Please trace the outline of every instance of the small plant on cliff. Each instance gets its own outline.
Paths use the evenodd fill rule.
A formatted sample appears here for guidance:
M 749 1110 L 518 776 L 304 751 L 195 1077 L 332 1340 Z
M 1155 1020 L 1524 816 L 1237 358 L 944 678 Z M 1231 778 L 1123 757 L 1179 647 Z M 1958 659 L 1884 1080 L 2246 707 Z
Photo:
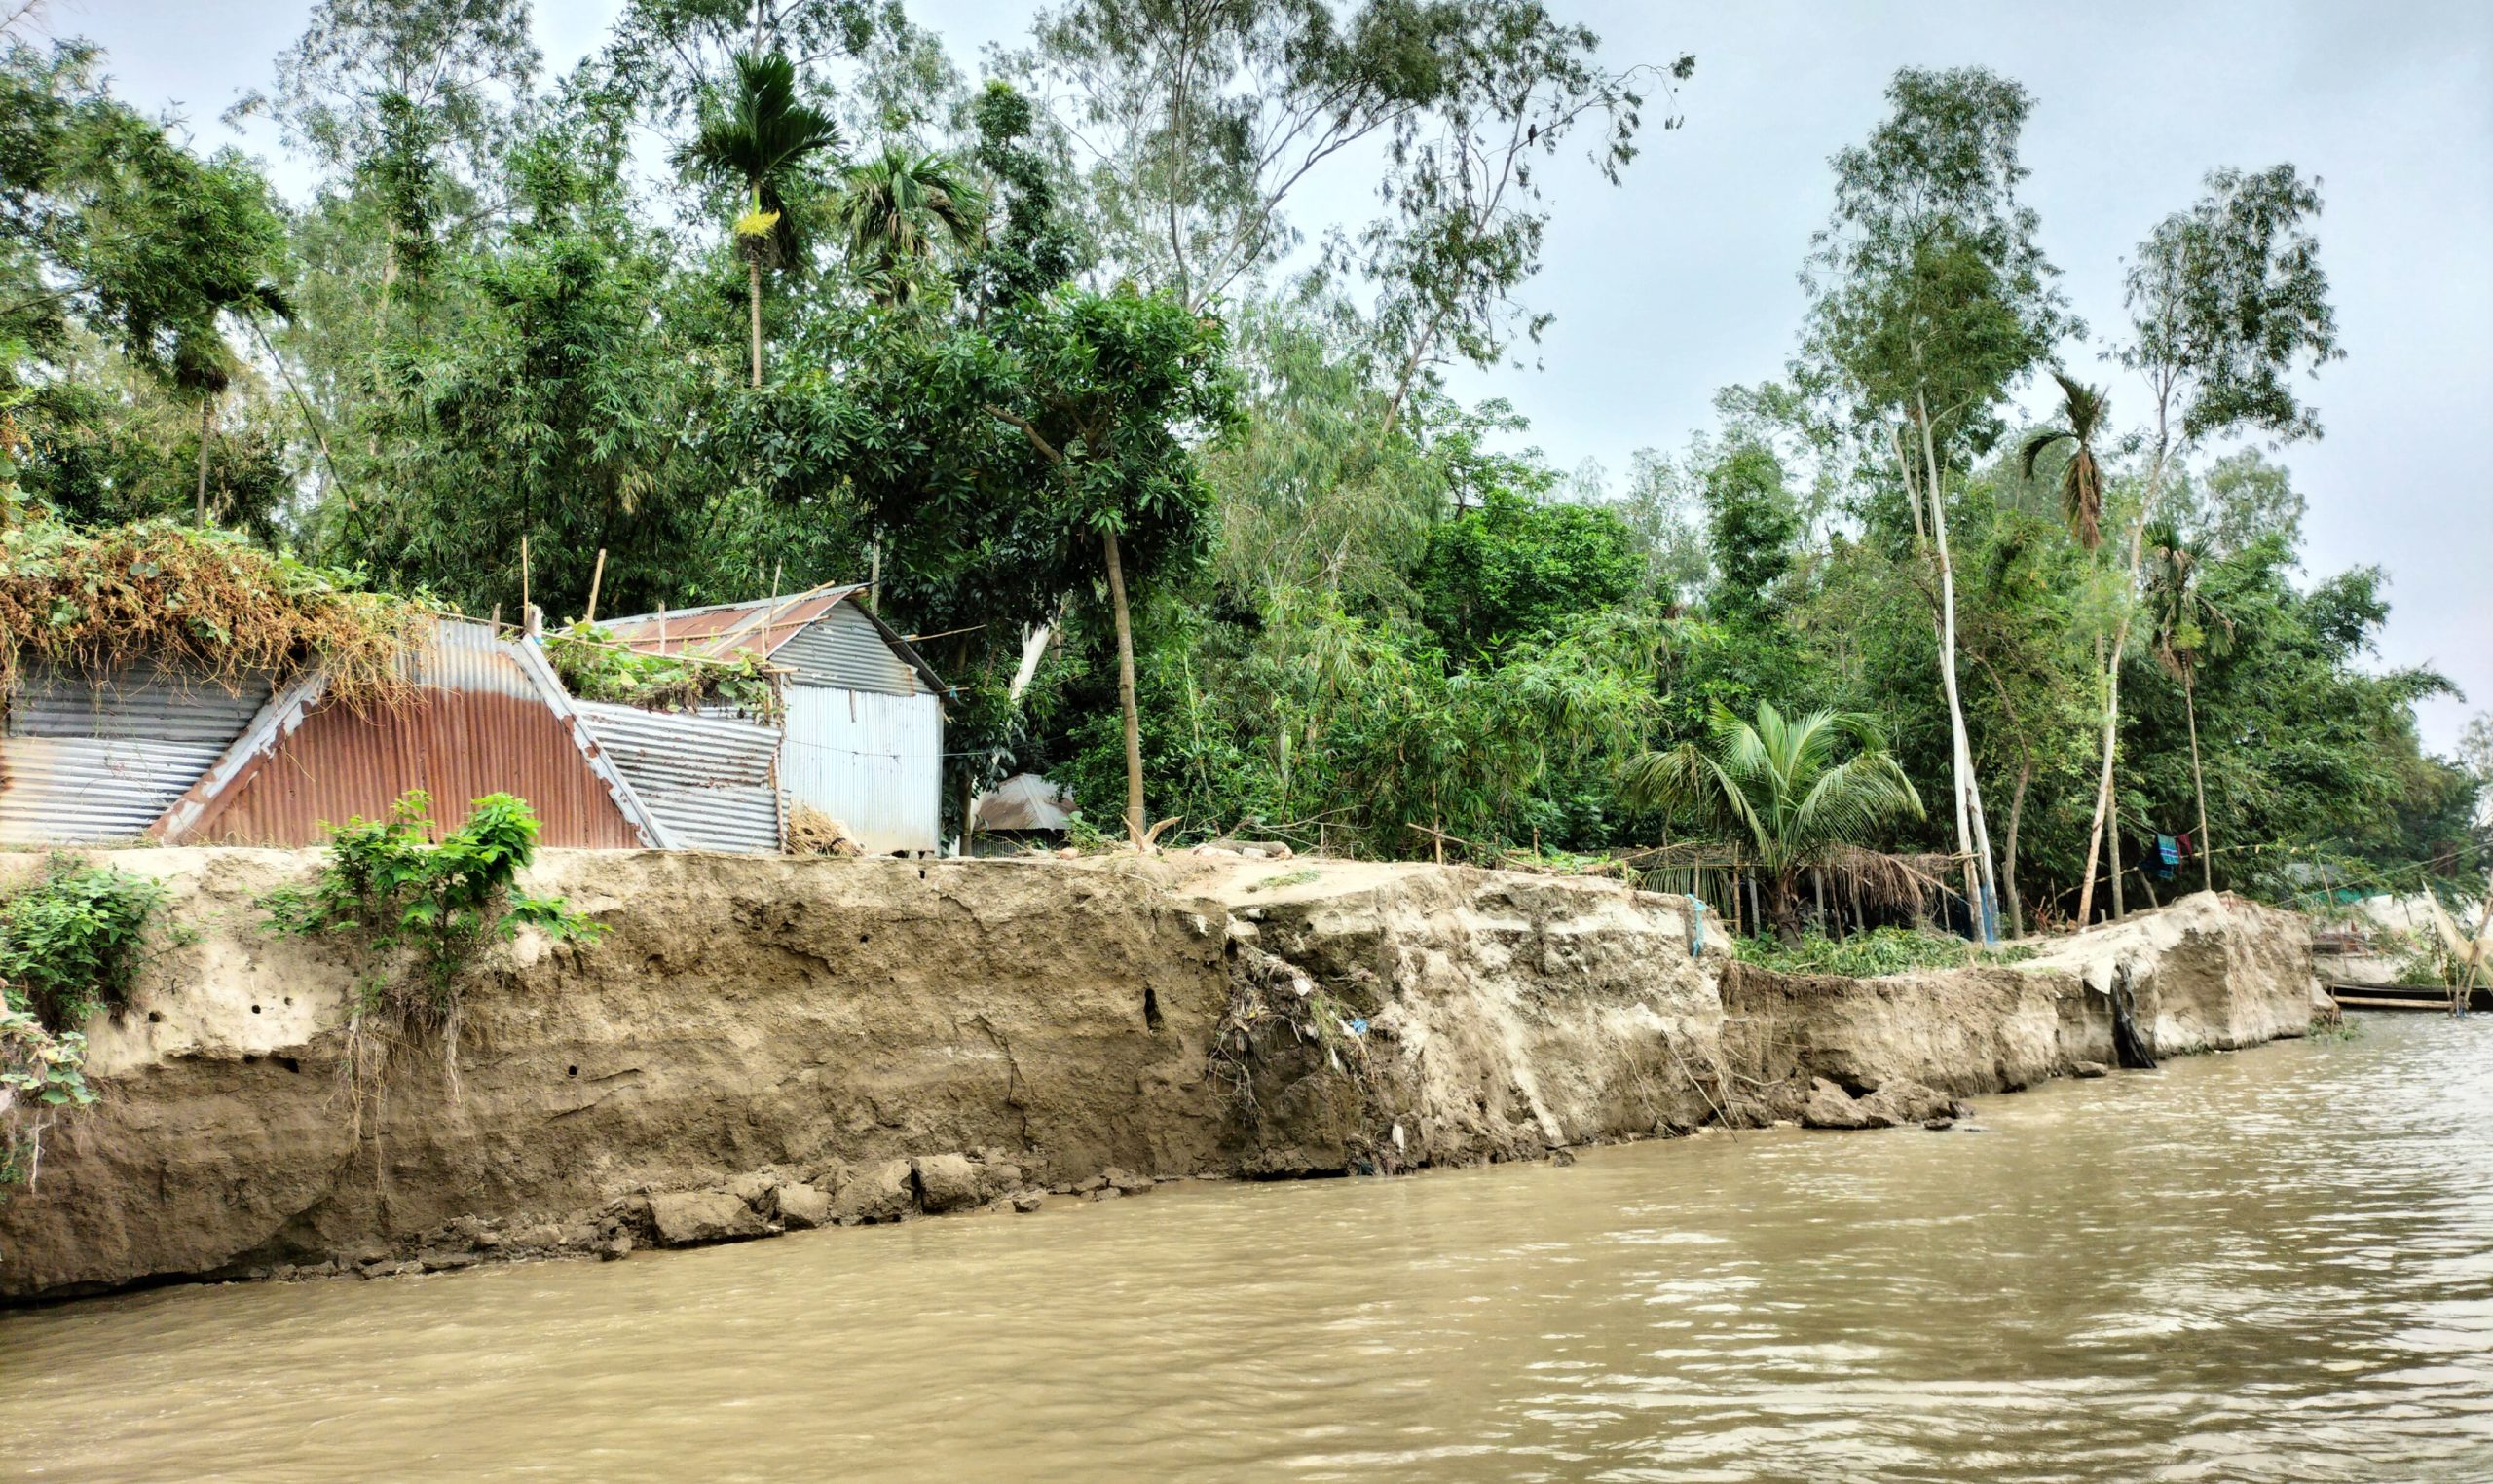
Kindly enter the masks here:
M 84 1077 L 85 1041 L 78 1032 L 54 1033 L 31 1012 L 22 1008 L 12 986 L 0 981 L 0 1202 L 12 1186 L 32 1183 L 39 1171 L 44 1132 L 63 1109 L 91 1105 L 95 1099 Z
M 144 954 L 146 926 L 164 899 L 161 884 L 117 870 L 56 855 L 35 884 L 0 900 L 0 1190 L 32 1181 L 39 1170 L 43 1133 L 63 1109 L 91 1105 L 95 1099 L 83 1074 L 87 1043 L 76 1028 L 100 1010 L 120 1011 Z
M 53 1033 L 73 1030 L 99 1010 L 120 1011 L 144 955 L 147 925 L 165 896 L 160 883 L 106 866 L 93 866 L 68 855 L 54 856 L 36 884 L 0 900 L 0 978 L 11 983 L 10 995 Z
M 454 1085 L 463 977 L 487 946 L 532 925 L 560 940 L 589 940 L 604 931 L 555 897 L 531 896 L 515 889 L 516 873 L 533 860 L 540 824 L 524 799 L 499 793 L 474 800 L 467 821 L 433 844 L 429 796 L 415 790 L 399 799 L 387 818 L 329 827 L 329 859 L 311 888 L 281 888 L 262 899 L 271 930 L 293 936 L 344 935 L 355 941 L 369 974 L 350 1022 L 353 1069 L 360 1084 L 386 1067 L 390 1046 L 373 1044 L 372 1032 L 385 1025 L 402 1039 L 439 1039 Z

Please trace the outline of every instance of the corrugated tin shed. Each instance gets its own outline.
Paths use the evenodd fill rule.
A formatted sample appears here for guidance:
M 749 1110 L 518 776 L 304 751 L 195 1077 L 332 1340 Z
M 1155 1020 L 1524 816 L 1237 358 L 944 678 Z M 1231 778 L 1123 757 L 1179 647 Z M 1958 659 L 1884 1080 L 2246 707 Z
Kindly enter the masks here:
M 688 714 L 646 711 L 630 705 L 585 702 L 574 703 L 604 753 L 677 844 L 685 847 L 767 854 L 781 849 L 782 826 L 777 777 L 778 728 L 753 723 Z
M 862 606 L 864 584 L 822 587 L 781 599 L 676 610 L 611 620 L 603 625 L 619 641 L 643 652 L 723 659 L 748 652 L 791 671 L 800 683 L 829 684 L 891 694 L 943 694 L 946 686 L 901 635 Z
M 944 686 L 905 639 L 861 605 L 862 585 L 822 587 L 776 600 L 671 611 L 615 620 L 608 627 L 620 641 L 645 652 L 725 658 L 744 652 L 763 657 L 783 673 L 785 709 L 778 759 L 778 782 L 792 803 L 807 804 L 843 824 L 869 852 L 932 851 L 940 848 Z
M 0 731 L 0 844 L 88 843 L 139 838 L 171 802 L 202 776 L 267 703 L 272 692 L 265 677 L 235 692 L 193 673 L 153 663 L 136 663 L 97 676 L 34 664 L 24 668 Z
M 444 619 L 407 664 L 419 687 L 404 706 L 361 712 L 323 701 L 324 683 L 316 674 L 272 698 L 205 775 L 167 809 L 150 834 L 167 843 L 302 845 L 320 842 L 326 824 L 381 816 L 406 792 L 420 788 L 432 796 L 434 820 L 446 829 L 463 822 L 471 799 L 499 791 L 526 798 L 540 821 L 540 844 L 578 847 L 662 847 L 674 841 L 601 751 L 534 641 L 503 639 L 484 623 Z

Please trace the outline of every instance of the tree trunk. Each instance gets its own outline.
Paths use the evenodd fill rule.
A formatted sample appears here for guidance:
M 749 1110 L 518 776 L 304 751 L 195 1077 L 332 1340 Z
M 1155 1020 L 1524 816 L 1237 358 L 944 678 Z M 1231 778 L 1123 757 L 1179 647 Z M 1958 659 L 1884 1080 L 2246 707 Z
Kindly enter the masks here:
M 758 390 L 763 383 L 763 362 L 761 299 L 762 295 L 761 267 L 758 257 L 748 254 L 748 285 L 751 369 L 751 386 Z
M 213 396 L 203 395 L 201 403 L 195 501 L 195 526 L 205 529 L 208 523 L 207 501 L 207 478 Z
M 2013 939 L 2024 938 L 2026 930 L 2023 916 L 2022 902 L 2016 880 L 2016 865 L 2023 807 L 2033 773 L 2033 764 L 2030 754 L 2023 759 L 2013 794 L 2011 813 L 2008 818 L 2002 862 L 2002 896 L 2009 922 L 2009 936 Z
M 2125 606 L 2107 656 L 2099 653 L 2106 680 L 2101 777 L 2079 909 L 2079 924 L 2084 926 L 2091 905 L 2098 839 L 2109 840 L 2114 916 L 2119 916 L 2122 906 L 2113 785 L 2113 761 L 2117 738 L 2120 665 L 2134 612 Z M 2169 426 L 2170 385 L 2158 404 L 2155 451 L 2140 507 L 2132 524 L 2127 586 L 2123 597 L 2134 599 L 2142 566 L 2144 530 L 2157 505 L 2172 451 Z
M 2211 846 L 2200 748 L 2195 723 L 2194 685 L 2184 677 L 2185 706 L 2191 754 L 2192 769 L 2197 807 L 2198 851 L 2201 855 L 2206 890 L 2214 891 Z
M 2104 781 L 2105 835 L 2104 838 L 2109 873 L 2112 918 L 2116 919 L 2127 914 L 2124 892 L 2122 848 L 2118 835 L 2119 825 L 2116 781 L 2107 766 Z
M 1926 407 L 1920 419 L 1933 538 L 1940 567 L 1942 606 L 1943 681 L 1950 715 L 1960 813 L 1960 847 L 1972 856 L 1977 884 L 1975 907 L 1977 936 L 1985 943 L 1997 942 L 1997 881 L 1958 685 L 1956 620 L 1952 556 L 1945 516 L 1944 494 Z
M 1135 668 L 1130 612 L 1117 537 L 1113 531 L 1103 533 L 1104 554 L 1117 641 L 1119 696 L 1121 705 L 1127 774 L 1126 823 L 1133 842 L 1138 850 L 1142 845 L 1146 829 L 1142 761 L 1139 737 Z
M 2102 848 L 2108 844 L 2112 870 L 2113 917 L 2121 911 L 2117 838 L 2112 836 L 2118 822 L 2112 817 L 2113 764 L 2119 708 L 2119 667 L 2117 654 L 2105 663 L 2106 684 L 2099 783 L 2079 904 L 2078 924 L 2084 927 L 2090 920 L 2097 866 Z

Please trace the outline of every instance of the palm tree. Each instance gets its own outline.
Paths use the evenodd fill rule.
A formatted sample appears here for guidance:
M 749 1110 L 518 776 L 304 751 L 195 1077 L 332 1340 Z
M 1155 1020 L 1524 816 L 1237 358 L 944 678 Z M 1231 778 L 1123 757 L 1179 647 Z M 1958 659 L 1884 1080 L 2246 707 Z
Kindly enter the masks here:
M 1623 781 L 1630 801 L 1692 820 L 1698 828 L 1743 841 L 1772 883 L 1771 917 L 1786 932 L 1798 929 L 1799 908 L 1795 883 L 1801 870 L 1819 862 L 1838 846 L 1860 843 L 1889 819 L 1924 817 L 1921 801 L 1870 717 L 1823 710 L 1788 722 L 1772 704 L 1760 701 L 1753 723 L 1716 702 L 1709 721 L 1710 749 L 1690 743 L 1667 752 L 1645 752 L 1628 764 Z M 1851 757 L 1837 761 L 1846 741 L 1855 749 Z
M 932 254 L 936 231 L 959 245 L 983 235 L 986 207 L 983 196 L 960 162 L 937 152 L 913 154 L 897 145 L 887 145 L 877 158 L 849 167 L 834 213 L 860 280 L 871 286 L 878 303 L 897 305 L 912 297 L 915 282 L 909 270 Z
M 2153 626 L 2156 658 L 2183 687 L 2197 811 L 2199 846 L 2207 889 L 2214 890 L 2201 754 L 2195 723 L 2195 673 L 2203 658 L 2220 657 L 2231 649 L 2234 629 L 2231 619 L 2199 588 L 2198 577 L 2205 554 L 2196 543 L 2182 539 L 2169 524 L 2160 524 L 2147 531 L 2148 558 L 2145 575 L 2145 595 Z
M 2082 547 L 2092 553 L 2102 544 L 2102 476 L 2095 445 L 2109 420 L 2108 396 L 2102 388 L 2089 388 L 2057 369 L 2051 373 L 2064 391 L 2064 427 L 2040 430 L 2028 437 L 2022 448 L 2025 476 L 2033 478 L 2041 455 L 2064 440 L 2074 446 L 2058 479 L 2064 515 Z
M 2033 477 L 2040 455 L 2063 440 L 2074 445 L 2058 480 L 2064 516 L 2082 548 L 2091 554 L 2101 546 L 2104 485 L 2094 442 L 2109 423 L 2108 394 L 2102 389 L 2087 387 L 2056 369 L 2052 374 L 2064 391 L 2064 427 L 2042 429 L 2028 437 L 2021 450 L 2026 476 Z M 2118 715 L 2118 653 L 2107 656 L 2104 639 L 2097 636 L 2097 669 L 2104 675 L 2106 702 L 2102 769 L 2092 820 L 2079 915 L 2082 926 L 2091 912 L 2096 852 L 2108 844 L 2114 915 L 2120 915 L 2123 908 L 2117 822 L 2110 817 L 2113 795 L 2113 756 Z M 2126 620 L 2121 631 L 2126 646 Z
M 811 156 L 840 147 L 837 125 L 829 115 L 797 99 L 795 65 L 782 54 L 739 53 L 734 59 L 737 81 L 726 108 L 708 108 L 693 138 L 674 152 L 676 167 L 713 180 L 734 183 L 747 193 L 748 208 L 734 223 L 734 234 L 747 259 L 752 386 L 762 385 L 761 295 L 763 265 L 784 268 L 800 261 L 803 241 L 785 195 Z

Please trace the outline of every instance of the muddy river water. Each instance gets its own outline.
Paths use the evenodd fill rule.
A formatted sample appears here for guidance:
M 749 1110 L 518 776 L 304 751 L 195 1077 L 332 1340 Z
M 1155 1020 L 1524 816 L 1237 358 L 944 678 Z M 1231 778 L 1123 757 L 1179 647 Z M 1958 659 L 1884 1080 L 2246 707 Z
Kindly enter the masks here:
M 407 1280 L 167 1289 L 0 1317 L 0 1474 L 86 1480 L 587 1479 L 2493 1479 L 2493 1018 L 2370 1017 L 2355 1036 L 2175 1061 L 2165 1072 L 2055 1085 L 1978 1105 L 1978 1132 L 1719 1134 L 1587 1153 L 1580 1163 L 1280 1185 L 1177 1184 L 1134 1200 L 845 1231 L 598 1264 L 536 1264 Z

